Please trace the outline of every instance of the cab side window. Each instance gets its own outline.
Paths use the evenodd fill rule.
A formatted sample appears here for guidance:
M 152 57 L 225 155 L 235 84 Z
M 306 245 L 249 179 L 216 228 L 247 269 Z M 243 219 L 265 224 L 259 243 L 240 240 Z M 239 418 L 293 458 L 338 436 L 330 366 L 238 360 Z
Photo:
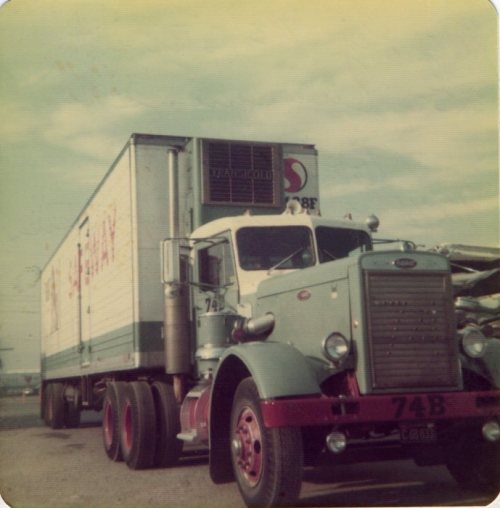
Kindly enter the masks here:
M 199 250 L 198 255 L 198 262 L 199 282 L 202 286 L 206 285 L 208 290 L 213 286 L 223 286 L 229 284 L 234 281 L 234 270 L 231 249 L 228 241 L 221 241 L 218 243 Z

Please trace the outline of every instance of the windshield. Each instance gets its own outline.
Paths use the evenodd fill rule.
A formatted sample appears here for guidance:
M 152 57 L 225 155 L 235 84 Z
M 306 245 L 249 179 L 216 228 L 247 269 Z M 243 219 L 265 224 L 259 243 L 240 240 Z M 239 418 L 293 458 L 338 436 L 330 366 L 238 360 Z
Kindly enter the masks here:
M 360 253 L 372 250 L 371 238 L 367 232 L 360 230 L 355 230 L 349 229 L 320 226 L 316 228 L 316 236 L 318 248 L 319 261 L 322 263 L 333 260 L 347 257 L 351 255 Z
M 246 270 L 297 269 L 312 266 L 315 262 L 311 230 L 304 226 L 274 226 L 272 227 L 246 227 L 238 230 L 236 236 L 240 266 Z

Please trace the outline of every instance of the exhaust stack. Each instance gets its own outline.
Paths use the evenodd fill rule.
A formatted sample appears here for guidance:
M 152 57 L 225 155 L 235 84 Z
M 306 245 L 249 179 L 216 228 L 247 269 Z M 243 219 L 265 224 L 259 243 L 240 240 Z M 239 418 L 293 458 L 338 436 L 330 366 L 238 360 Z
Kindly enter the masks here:
M 171 265 L 176 267 L 177 275 L 164 277 L 164 319 L 165 367 L 166 373 L 174 375 L 174 387 L 178 400 L 183 398 L 183 374 L 188 374 L 191 369 L 189 339 L 188 316 L 188 297 L 186 285 L 183 281 L 182 270 L 180 264 L 180 243 L 179 208 L 178 161 L 177 149 L 169 147 L 168 151 L 169 219 L 169 235 L 176 248 L 172 249 L 170 256 Z M 175 255 L 176 259 L 172 259 Z

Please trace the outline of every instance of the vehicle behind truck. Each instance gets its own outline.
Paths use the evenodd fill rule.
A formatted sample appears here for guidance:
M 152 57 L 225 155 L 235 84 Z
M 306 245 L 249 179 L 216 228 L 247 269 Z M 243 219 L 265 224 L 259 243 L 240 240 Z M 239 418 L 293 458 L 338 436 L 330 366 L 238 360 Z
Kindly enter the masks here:
M 476 367 L 489 355 L 492 338 L 473 325 L 457 330 L 450 265 L 445 255 L 411 249 L 406 241 L 401 249 L 382 250 L 375 234 L 379 225 L 375 215 L 361 223 L 323 218 L 320 213 L 317 154 L 313 145 L 134 134 L 42 272 L 42 371 L 41 416 L 51 428 L 78 427 L 81 410 L 103 410 L 103 446 L 108 457 L 133 469 L 175 466 L 185 444 L 204 445 L 209 451 L 209 472 L 214 483 L 236 481 L 247 506 L 293 505 L 299 498 L 304 465 L 313 465 L 326 454 L 338 457 L 352 449 L 394 446 L 421 465 L 445 464 L 458 483 L 499 490 L 500 402 L 499 377 Z

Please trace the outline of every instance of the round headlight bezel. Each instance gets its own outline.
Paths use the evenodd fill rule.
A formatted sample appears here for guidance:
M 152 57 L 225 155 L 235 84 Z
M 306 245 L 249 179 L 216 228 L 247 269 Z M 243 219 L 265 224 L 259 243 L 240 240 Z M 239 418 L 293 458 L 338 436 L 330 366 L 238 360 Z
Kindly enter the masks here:
M 480 329 L 474 326 L 466 326 L 461 332 L 461 343 L 463 352 L 469 357 L 475 359 L 483 357 L 486 351 L 488 340 L 486 336 L 482 333 Z
M 341 333 L 333 332 L 326 337 L 323 342 L 322 348 L 324 354 L 327 359 L 335 363 L 339 363 L 346 359 L 350 352 L 350 341 L 344 337 Z

